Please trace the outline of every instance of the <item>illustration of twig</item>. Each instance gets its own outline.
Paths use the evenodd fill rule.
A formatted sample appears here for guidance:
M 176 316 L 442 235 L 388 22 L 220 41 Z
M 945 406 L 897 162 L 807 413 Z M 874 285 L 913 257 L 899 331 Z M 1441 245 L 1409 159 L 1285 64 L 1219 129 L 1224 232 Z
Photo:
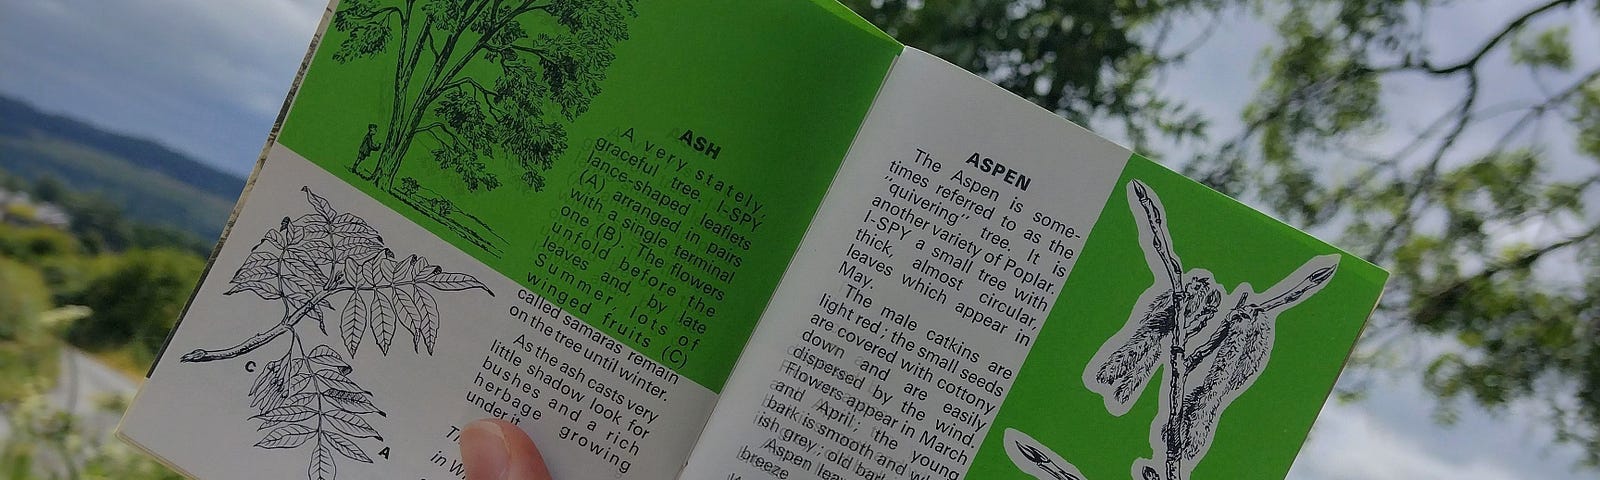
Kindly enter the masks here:
M 1086 480 L 1076 466 L 1066 461 L 1030 436 L 1016 429 L 1008 428 L 1004 431 L 1003 438 L 1009 456 L 1018 468 L 1040 480 Z
M 1182 262 L 1174 250 L 1160 198 L 1143 183 L 1135 179 L 1128 184 L 1129 206 L 1139 226 L 1140 243 L 1155 280 L 1138 300 L 1125 326 L 1102 345 L 1082 376 L 1086 387 L 1101 395 L 1109 412 L 1119 416 L 1129 411 L 1159 367 L 1163 368 L 1159 415 L 1152 421 L 1150 439 L 1154 456 L 1140 459 L 1132 466 L 1135 479 L 1185 480 L 1210 448 L 1221 413 L 1260 376 L 1272 351 L 1276 316 L 1319 291 L 1333 277 L 1340 259 L 1337 254 L 1313 257 L 1293 273 L 1264 292 L 1256 293 L 1248 283 L 1239 284 L 1230 294 L 1206 269 L 1183 270 Z M 1218 321 L 1219 308 L 1231 305 Z
M 471 275 L 444 271 L 417 254 L 397 260 L 377 230 L 356 214 L 337 212 L 327 200 L 301 187 L 313 211 L 294 218 L 284 217 L 276 227 L 268 230 L 230 280 L 232 287 L 224 295 L 250 293 L 263 300 L 281 303 L 283 312 L 270 327 L 231 347 L 215 350 L 198 349 L 182 356 L 180 361 L 194 363 L 227 360 L 251 353 L 281 337 L 290 338 L 284 354 L 262 366 L 248 394 L 265 435 L 255 446 L 270 449 L 289 449 L 313 445 L 307 478 L 314 480 L 335 479 L 334 453 L 364 463 L 373 462 L 357 439 L 383 440 L 366 416 L 386 414 L 375 406 L 372 394 L 349 377 L 353 369 L 338 350 L 325 344 L 310 346 L 298 328 L 305 319 L 313 320 L 322 334 L 328 336 L 328 314 L 336 314 L 336 333 L 352 359 L 368 336 L 385 357 L 390 352 L 398 326 L 411 334 L 414 352 L 433 355 L 442 319 L 432 292 L 482 290 L 492 296 L 488 288 Z M 335 309 L 334 302 L 343 300 L 343 307 Z

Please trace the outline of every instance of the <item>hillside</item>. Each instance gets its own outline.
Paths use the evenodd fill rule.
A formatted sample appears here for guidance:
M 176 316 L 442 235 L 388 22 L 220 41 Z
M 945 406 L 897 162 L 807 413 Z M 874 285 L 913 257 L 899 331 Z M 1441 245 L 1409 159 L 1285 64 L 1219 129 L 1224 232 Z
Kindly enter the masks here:
M 73 190 L 96 193 L 120 205 L 128 219 L 176 228 L 209 240 L 217 237 L 244 183 L 244 179 L 225 173 L 152 141 L 108 132 L 74 119 L 41 112 L 18 100 L 0 95 L 0 169 L 32 181 L 47 176 L 60 180 Z

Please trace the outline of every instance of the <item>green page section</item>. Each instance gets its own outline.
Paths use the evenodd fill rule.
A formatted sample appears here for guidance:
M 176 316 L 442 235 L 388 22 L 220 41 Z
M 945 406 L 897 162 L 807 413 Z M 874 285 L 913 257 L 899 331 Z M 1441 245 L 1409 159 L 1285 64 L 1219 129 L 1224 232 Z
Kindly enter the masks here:
M 1029 478 L 1008 455 L 1005 430 L 1016 428 L 1073 465 L 1088 479 L 1143 478 L 1134 471 L 1135 460 L 1152 457 L 1163 480 L 1165 452 L 1152 452 L 1152 423 L 1166 418 L 1160 406 L 1172 394 L 1164 382 L 1165 366 L 1162 362 L 1125 414 L 1114 416 L 1103 397 L 1086 386 L 1085 374 L 1097 352 L 1128 323 L 1143 292 L 1160 281 L 1147 263 L 1138 230 L 1145 227 L 1129 204 L 1128 182 L 1138 180 L 1163 203 L 1171 246 L 1185 269 L 1206 269 L 1225 292 L 1235 292 L 1245 282 L 1260 293 L 1289 278 L 1312 258 L 1337 253 L 1337 270 L 1318 292 L 1308 293 L 1299 303 L 1280 311 L 1274 323 L 1275 342 L 1259 376 L 1222 411 L 1208 452 L 1193 463 L 1193 479 L 1282 478 L 1291 465 L 1379 294 L 1387 276 L 1383 270 L 1248 208 L 1151 161 L 1135 156 L 1124 170 L 1058 300 L 970 469 L 984 478 Z M 1219 323 L 1235 302 L 1222 304 L 1214 323 Z M 1192 353 L 1210 335 L 1201 335 L 1188 349 Z M 1168 349 L 1170 344 L 1157 343 L 1143 350 Z M 1189 375 L 1204 375 L 1208 369 L 1202 368 Z
M 323 38 L 282 131 L 280 142 L 528 288 L 525 307 L 544 308 L 546 300 L 714 391 L 719 391 L 795 249 L 901 45 L 840 15 L 831 1 L 777 0 L 433 1 L 343 0 Z

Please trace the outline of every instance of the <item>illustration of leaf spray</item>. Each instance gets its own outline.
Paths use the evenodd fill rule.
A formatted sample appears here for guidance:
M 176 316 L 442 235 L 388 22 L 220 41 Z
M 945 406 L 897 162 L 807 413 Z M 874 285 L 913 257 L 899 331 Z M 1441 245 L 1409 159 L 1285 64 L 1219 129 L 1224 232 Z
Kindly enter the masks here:
M 354 369 L 337 348 L 324 344 L 311 345 L 303 325 L 315 321 L 316 331 L 326 338 L 331 314 L 340 343 L 352 359 L 368 339 L 387 357 L 400 327 L 409 333 L 415 353 L 433 355 L 442 320 L 433 293 L 478 290 L 493 295 L 485 285 L 470 275 L 446 272 L 416 254 L 397 260 L 378 231 L 357 215 L 337 212 L 327 200 L 301 187 L 313 211 L 292 219 L 287 217 L 268 230 L 230 280 L 232 287 L 224 295 L 250 293 L 265 301 L 281 303 L 283 312 L 269 327 L 234 346 L 217 350 L 195 350 L 180 357 L 182 362 L 197 363 L 221 361 L 243 356 L 286 336 L 287 344 L 282 355 L 264 364 L 248 393 L 264 436 L 255 446 L 268 449 L 296 449 L 310 444 L 312 451 L 307 473 L 310 480 L 330 480 L 336 477 L 335 454 L 366 464 L 374 461 L 361 446 L 362 438 L 381 443 L 383 439 L 369 421 L 371 415 L 386 415 L 375 403 L 372 394 L 350 377 Z

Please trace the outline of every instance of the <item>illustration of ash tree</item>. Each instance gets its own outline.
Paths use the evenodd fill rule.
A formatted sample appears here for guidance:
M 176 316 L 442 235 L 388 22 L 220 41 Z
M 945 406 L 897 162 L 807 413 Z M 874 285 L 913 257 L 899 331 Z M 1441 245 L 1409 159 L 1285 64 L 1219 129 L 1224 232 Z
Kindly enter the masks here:
M 1152 422 L 1149 438 L 1154 454 L 1133 463 L 1132 478 L 1147 480 L 1185 480 L 1210 448 L 1221 413 L 1258 378 L 1267 363 L 1274 343 L 1276 316 L 1319 291 L 1333 277 L 1340 259 L 1337 254 L 1312 257 L 1292 274 L 1260 294 L 1247 283 L 1239 284 L 1232 293 L 1216 282 L 1210 271 L 1198 268 L 1185 271 L 1172 243 L 1160 198 L 1144 184 L 1134 179 L 1128 183 L 1129 206 L 1139 226 L 1140 243 L 1155 280 L 1135 305 L 1126 324 L 1102 346 L 1083 374 L 1084 385 L 1102 396 L 1108 410 L 1118 417 L 1128 412 L 1158 368 L 1164 366 L 1158 415 Z M 1224 305 L 1230 309 L 1217 316 Z
M 439 168 L 459 178 L 468 191 L 494 190 L 503 184 L 490 160 L 503 158 L 522 185 L 539 191 L 547 183 L 544 174 L 568 145 L 566 125 L 587 111 L 614 57 L 613 45 L 628 38 L 626 19 L 635 15 L 633 0 L 343 0 L 332 21 L 334 30 L 347 34 L 331 58 L 340 63 L 379 58 L 394 62 L 387 118 L 374 118 L 361 141 L 350 170 L 484 247 L 488 240 L 451 216 L 460 212 L 446 198 L 428 195 L 413 182 L 396 182 L 400 167 L 413 147 L 425 148 Z
M 368 420 L 372 414 L 385 415 L 375 404 L 371 393 L 351 379 L 352 367 L 339 350 L 304 337 L 303 333 L 328 335 L 328 323 L 332 323 L 340 344 L 352 359 L 368 338 L 386 358 L 400 328 L 409 333 L 415 353 L 433 355 L 442 319 L 433 292 L 478 290 L 493 295 L 485 285 L 470 275 L 447 272 L 415 254 L 397 260 L 378 231 L 357 215 L 337 212 L 330 203 L 307 188 L 302 189 L 313 211 L 292 219 L 285 216 L 278 225 L 268 230 L 233 276 L 225 295 L 248 293 L 282 306 L 282 314 L 270 320 L 271 326 L 231 347 L 217 350 L 195 350 L 182 356 L 180 361 L 194 363 L 226 360 L 248 354 L 283 337 L 289 338 L 283 354 L 263 365 L 248 394 L 260 429 L 268 432 L 255 446 L 270 449 L 290 449 L 312 445 L 308 477 L 312 480 L 335 478 L 334 453 L 365 464 L 373 462 L 357 439 L 384 440 Z M 309 320 L 317 325 L 312 333 L 302 332 L 302 324 Z

